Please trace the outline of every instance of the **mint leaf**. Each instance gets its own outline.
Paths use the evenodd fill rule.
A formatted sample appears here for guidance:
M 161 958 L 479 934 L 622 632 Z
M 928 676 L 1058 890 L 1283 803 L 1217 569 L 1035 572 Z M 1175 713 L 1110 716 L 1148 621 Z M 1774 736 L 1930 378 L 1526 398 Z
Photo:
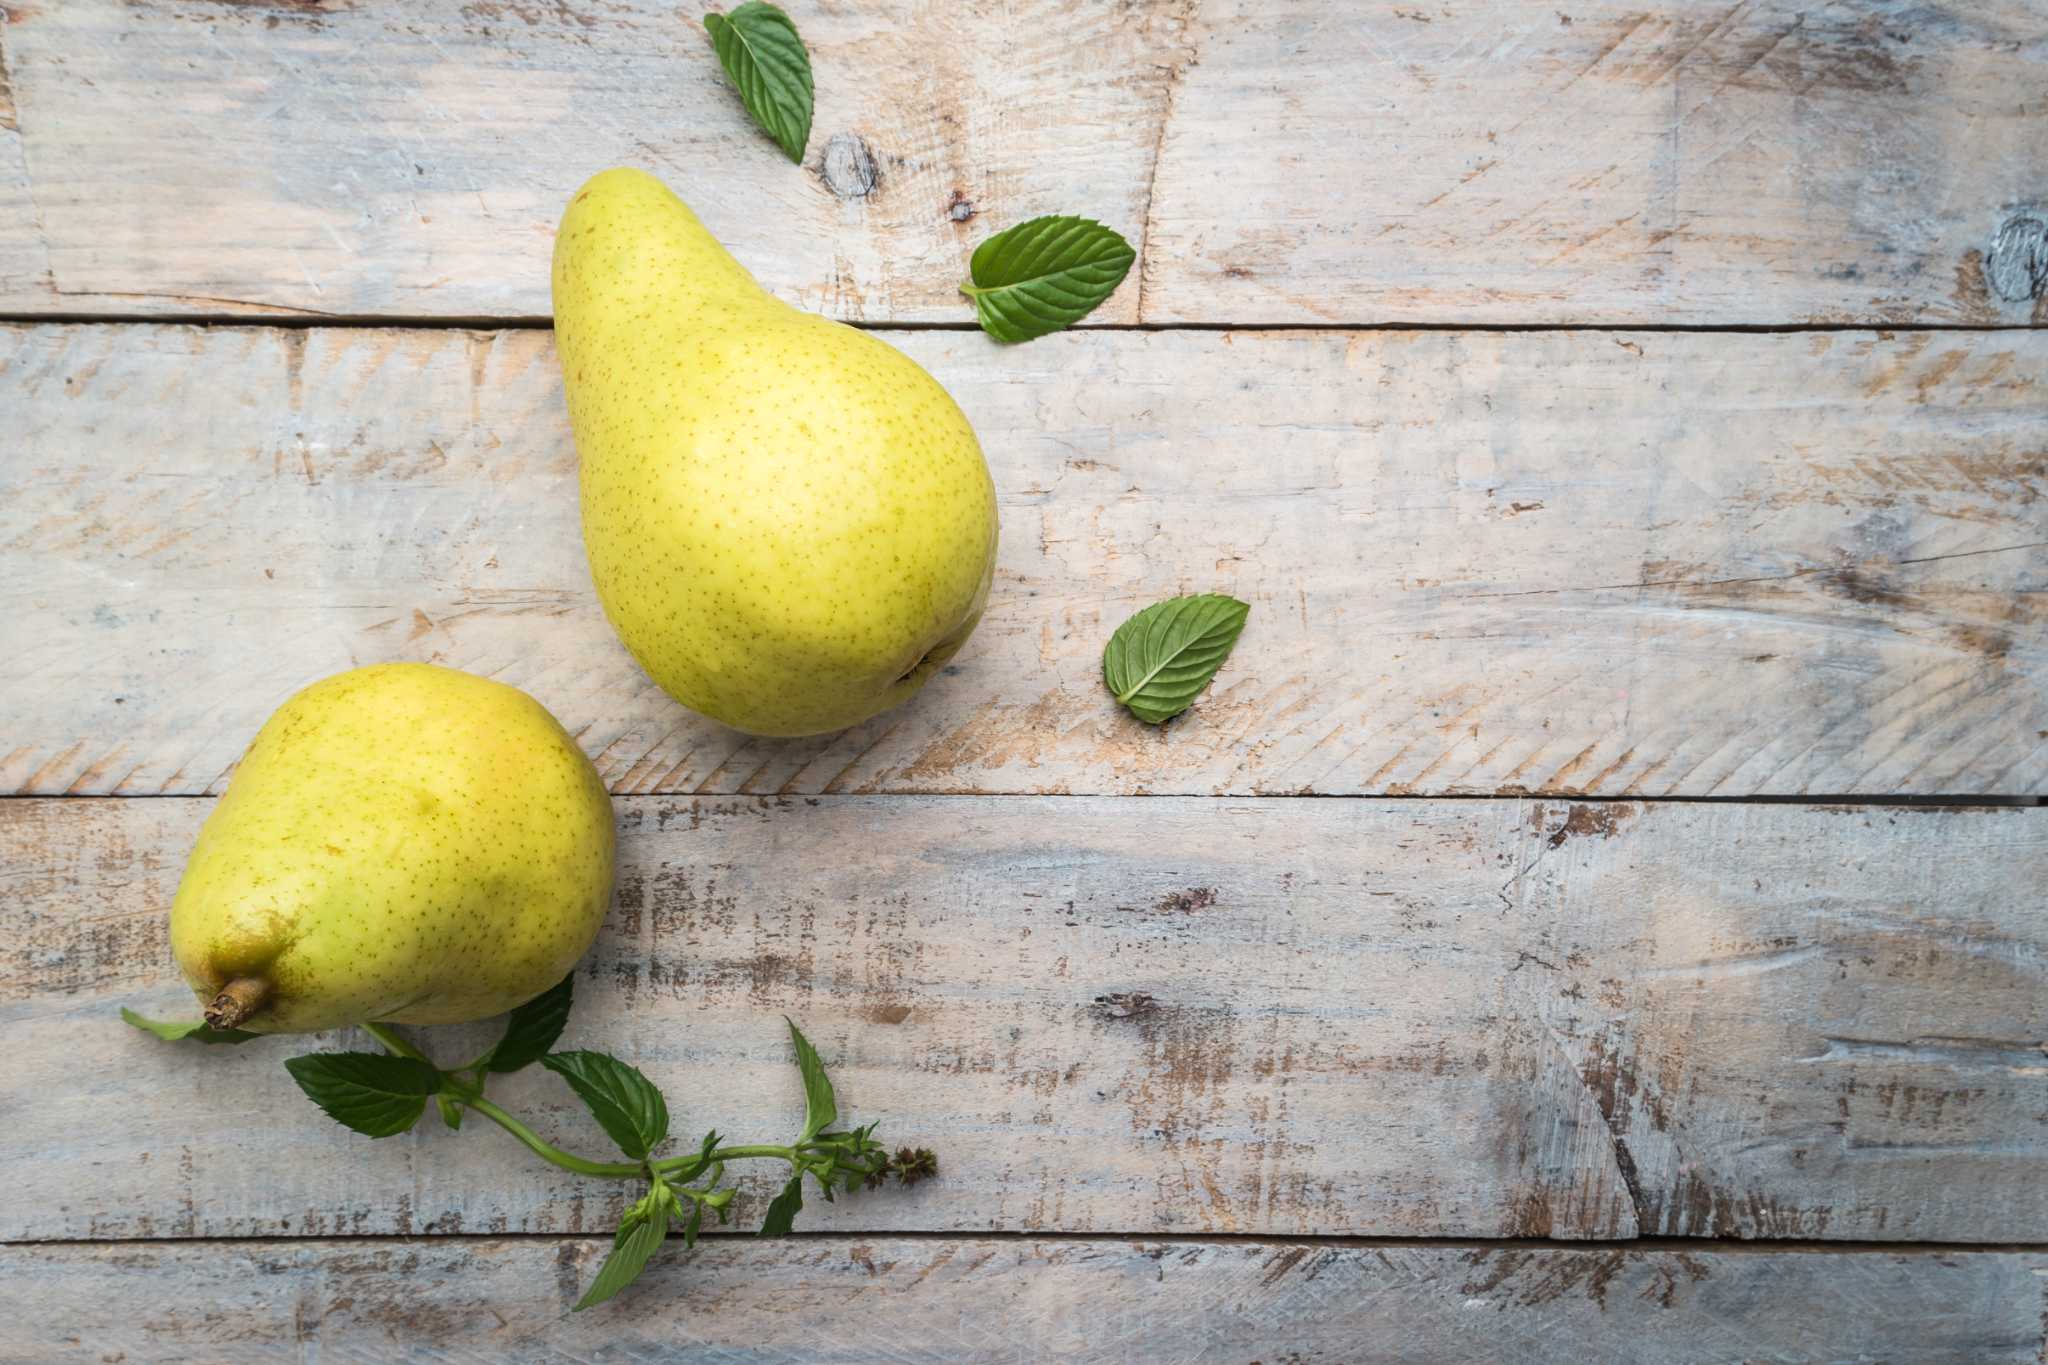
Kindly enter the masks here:
M 836 1102 L 833 1089 L 818 1053 L 793 1022 L 786 1017 L 804 1087 L 807 1108 L 805 1125 L 796 1145 L 805 1144 L 837 1120 Z
M 286 1059 L 285 1066 L 301 1089 L 326 1113 L 349 1128 L 374 1138 L 396 1135 L 412 1127 L 422 1115 L 427 1099 L 440 1089 L 440 1076 L 434 1067 L 418 1060 L 376 1053 L 348 1052 L 307 1055 Z
M 789 15 L 764 0 L 749 0 L 725 14 L 706 14 L 704 21 L 720 61 L 754 121 L 773 138 L 790 159 L 800 165 L 812 123 L 814 103 L 813 78 L 807 51 Z
M 1229 596 L 1206 594 L 1169 599 L 1144 609 L 1123 623 L 1114 633 L 1104 650 L 1104 680 L 1110 691 L 1138 720 L 1157 725 L 1184 711 L 1218 671 L 1244 627 L 1250 607 Z
M 566 1024 L 572 1004 L 573 972 L 550 990 L 518 1007 L 510 1014 L 505 1034 L 488 1055 L 485 1064 L 490 1072 L 505 1074 L 515 1072 L 540 1059 L 558 1040 Z
M 639 1276 L 667 1237 L 669 1210 L 661 1204 L 653 1190 L 625 1216 L 615 1235 L 614 1246 L 589 1288 L 571 1311 L 581 1311 L 612 1298 Z
M 257 1033 L 236 1029 L 215 1029 L 199 1020 L 157 1021 L 146 1018 L 125 1007 L 120 1010 L 120 1017 L 131 1025 L 167 1042 L 188 1039 L 207 1044 L 235 1044 L 266 1036 Z
M 770 1204 L 758 1235 L 765 1237 L 785 1236 L 791 1232 L 795 1216 L 803 1207 L 801 1188 L 802 1175 L 800 1171 L 790 1179 L 781 1192 Z
M 960 289 L 974 299 L 982 329 L 999 342 L 1021 342 L 1064 329 L 1088 314 L 1114 292 L 1135 260 L 1135 252 L 1120 234 L 1091 219 L 1049 215 L 1018 224 L 980 243 L 970 261 L 971 281 Z
M 567 1051 L 543 1056 L 540 1063 L 567 1081 L 615 1143 L 630 1157 L 641 1161 L 667 1137 L 669 1118 L 663 1094 L 638 1070 L 606 1054 L 590 1051 Z

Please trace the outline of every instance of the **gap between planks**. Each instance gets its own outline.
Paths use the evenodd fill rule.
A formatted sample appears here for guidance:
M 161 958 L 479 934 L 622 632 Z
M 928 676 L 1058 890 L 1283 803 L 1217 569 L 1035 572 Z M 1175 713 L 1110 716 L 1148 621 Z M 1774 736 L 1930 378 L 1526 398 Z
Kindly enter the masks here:
M 1520 789 L 1487 793 L 1274 792 L 1257 794 L 1250 799 L 1417 802 L 1559 801 L 1586 804 L 1652 805 L 1657 804 L 1830 806 L 1912 810 L 2037 808 L 2048 804 L 2048 797 L 2032 795 L 1853 794 L 1807 793 L 1803 794 L 1610 796 L 1559 791 Z M 1243 800 L 1246 794 L 1150 792 L 1114 793 L 1073 793 L 989 792 L 970 789 L 861 793 L 864 797 L 968 799 L 1097 800 L 1109 796 L 1119 800 L 1180 799 Z M 103 800 L 165 800 L 218 799 L 189 792 L 40 793 L 0 790 L 0 801 Z M 799 793 L 776 792 L 692 790 L 676 792 L 613 792 L 613 798 L 632 795 L 678 800 L 729 800 L 789 798 Z
M 1139 1230 L 1066 1232 L 1051 1229 L 963 1232 L 956 1230 L 867 1230 L 797 1231 L 780 1240 L 787 1243 L 827 1245 L 871 1243 L 881 1239 L 920 1242 L 1086 1243 L 1099 1245 L 1264 1246 L 1352 1250 L 1438 1249 L 1498 1252 L 1603 1251 L 1777 1255 L 1781 1254 L 1905 1256 L 2048 1255 L 2048 1242 L 1972 1243 L 1931 1240 L 1905 1242 L 1667 1236 L 1591 1239 L 1348 1236 L 1244 1233 L 1180 1233 Z M 424 1242 L 604 1242 L 612 1235 L 598 1232 L 453 1231 L 408 1233 L 257 1234 L 174 1237 L 67 1238 L 0 1240 L 0 1247 L 27 1250 L 106 1247 L 176 1247 L 201 1244 L 400 1244 Z M 703 1230 L 698 1242 L 752 1242 L 759 1234 L 724 1230 Z
M 2044 329 L 2033 323 L 1719 323 L 1697 324 L 1606 321 L 1525 323 L 1379 320 L 1314 322 L 1253 320 L 1228 322 L 1080 323 L 1065 330 L 1081 332 L 1126 333 L 1429 333 L 1625 333 L 1726 335 L 1782 335 L 1908 331 L 1948 334 L 2034 333 Z M 126 326 L 178 326 L 216 328 L 465 330 L 478 331 L 552 330 L 552 315 L 460 316 L 388 314 L 255 313 L 94 313 L 29 311 L 0 313 L 0 325 Z M 833 319 L 862 332 L 974 333 L 982 329 L 976 321 L 902 321 Z

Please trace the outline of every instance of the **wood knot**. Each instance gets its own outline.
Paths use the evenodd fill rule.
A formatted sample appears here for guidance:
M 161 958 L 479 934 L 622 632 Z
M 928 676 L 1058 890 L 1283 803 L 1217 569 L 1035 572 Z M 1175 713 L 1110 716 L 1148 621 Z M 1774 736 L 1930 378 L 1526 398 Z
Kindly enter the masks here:
M 854 134 L 842 133 L 833 135 L 826 144 L 821 161 L 820 175 L 828 189 L 837 197 L 848 200 L 864 198 L 872 194 L 881 176 L 872 152 L 865 140 Z
M 2007 221 L 1994 236 L 1983 266 L 1985 280 L 1995 295 L 2008 301 L 2019 302 L 2040 297 L 2048 288 L 2048 223 L 2037 217 L 2021 215 Z

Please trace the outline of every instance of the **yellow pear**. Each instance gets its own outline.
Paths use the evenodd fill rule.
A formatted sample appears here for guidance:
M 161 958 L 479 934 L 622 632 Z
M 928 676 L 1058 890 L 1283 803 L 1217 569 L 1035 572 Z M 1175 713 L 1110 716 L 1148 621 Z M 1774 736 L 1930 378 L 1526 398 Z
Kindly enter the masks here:
M 845 728 L 909 698 L 958 651 L 980 618 L 990 587 L 998 527 L 993 486 L 975 434 L 953 399 L 915 362 L 874 336 L 797 309 L 769 295 L 657 178 L 620 168 L 596 175 L 571 200 L 560 226 L 552 264 L 556 337 L 580 466 L 584 542 L 598 596 L 625 645 L 656 682 L 686 706 L 754 735 L 797 736 Z
M 588 758 L 543 707 L 517 689 L 452 669 L 402 663 L 359 668 L 316 683 L 287 700 L 261 729 L 201 832 L 171 910 L 173 953 L 213 1025 L 262 1032 L 308 1032 L 371 1021 L 429 1024 L 469 1021 L 509 1010 L 556 984 L 587 950 L 606 912 L 613 875 L 614 827 L 608 794 Z

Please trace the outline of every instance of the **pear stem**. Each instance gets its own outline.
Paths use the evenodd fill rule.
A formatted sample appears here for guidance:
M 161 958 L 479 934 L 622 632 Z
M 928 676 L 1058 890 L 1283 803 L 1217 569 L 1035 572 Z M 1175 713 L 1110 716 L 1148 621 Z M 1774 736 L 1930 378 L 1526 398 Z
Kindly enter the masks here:
M 238 977 L 229 981 L 203 1011 L 208 1026 L 217 1029 L 234 1029 L 255 1013 L 269 995 L 271 984 L 267 979 L 259 977 Z

